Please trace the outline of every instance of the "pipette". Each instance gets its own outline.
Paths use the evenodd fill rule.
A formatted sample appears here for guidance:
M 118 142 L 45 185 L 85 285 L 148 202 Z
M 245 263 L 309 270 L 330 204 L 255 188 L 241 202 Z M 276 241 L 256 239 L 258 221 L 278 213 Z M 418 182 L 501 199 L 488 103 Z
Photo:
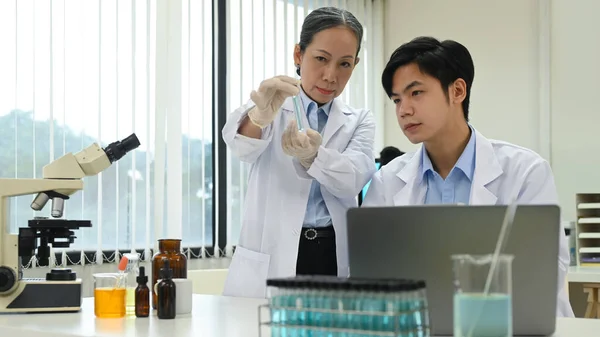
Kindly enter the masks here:
M 298 95 L 295 96 L 291 96 L 294 104 L 295 115 L 298 129 L 299 132 L 305 132 L 302 121 L 302 115 L 300 107 Z
M 495 272 L 501 252 L 503 251 L 509 236 L 508 234 L 513 224 L 517 206 L 516 199 L 517 198 L 513 198 L 507 208 L 500 232 L 492 258 L 490 268 L 486 280 L 483 293 L 484 297 L 488 296 L 491 284 L 492 278 Z M 482 313 L 483 305 L 467 336 L 471 337 L 476 326 Z

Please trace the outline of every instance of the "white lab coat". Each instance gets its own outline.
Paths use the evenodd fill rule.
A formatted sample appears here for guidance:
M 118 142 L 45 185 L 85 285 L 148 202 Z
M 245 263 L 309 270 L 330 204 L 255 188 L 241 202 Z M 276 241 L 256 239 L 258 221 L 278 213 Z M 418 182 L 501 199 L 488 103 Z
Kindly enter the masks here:
M 313 178 L 320 182 L 322 195 L 331 216 L 336 235 L 338 275 L 346 277 L 349 273 L 347 245 L 346 213 L 349 208 L 357 206 L 357 196 L 375 172 L 374 147 L 375 123 L 370 110 L 350 108 L 340 99 L 335 99 L 332 104 L 327 123 L 323 131 L 323 140 L 313 164 L 307 171 L 295 158 L 285 154 L 282 149 L 281 137 L 290 120 L 295 118 L 292 98 L 287 98 L 273 123 L 264 129 L 262 139 L 254 139 L 238 134 L 239 126 L 254 103 L 250 102 L 231 113 L 223 129 L 223 139 L 233 153 L 242 161 L 251 164 L 239 243 L 232 258 L 224 289 L 224 295 L 233 296 L 262 298 L 266 296 L 266 278 L 295 276 L 299 241 L 311 185 Z M 305 126 L 309 125 L 304 113 L 303 122 Z
M 505 142 L 488 139 L 475 130 L 476 138 L 475 170 L 471 189 L 470 204 L 479 205 L 509 204 L 514 194 L 518 193 L 517 203 L 522 204 L 558 204 L 558 197 L 551 168 L 547 161 L 533 151 Z M 423 204 L 426 196 L 426 183 L 417 183 L 419 176 L 422 153 L 420 150 L 413 153 L 408 153 L 390 162 L 378 172 L 374 176 L 362 206 L 387 206 L 416 205 Z M 559 263 L 557 317 L 575 317 L 568 299 L 565 287 L 570 258 L 566 236 L 561 226 L 558 262 Z

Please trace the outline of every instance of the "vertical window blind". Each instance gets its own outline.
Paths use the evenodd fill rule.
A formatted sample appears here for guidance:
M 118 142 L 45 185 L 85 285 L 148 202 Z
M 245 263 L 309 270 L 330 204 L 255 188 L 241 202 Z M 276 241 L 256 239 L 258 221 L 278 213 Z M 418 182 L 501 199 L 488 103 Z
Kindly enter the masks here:
M 0 1 L 0 75 L 0 178 L 41 178 L 43 166 L 69 152 L 75 153 L 95 142 L 104 147 L 135 132 L 142 144 L 99 175 L 84 178 L 84 188 L 65 202 L 64 219 L 91 220 L 93 226 L 75 231 L 77 238 L 69 249 L 55 249 L 50 265 L 86 264 L 118 261 L 122 253 L 137 251 L 149 260 L 159 238 L 180 238 L 189 258 L 221 256 L 217 242 L 226 242 L 222 247 L 230 254 L 239 237 L 248 169 L 228 153 L 223 159 L 218 156 L 219 123 L 230 112 L 249 98 L 249 94 L 263 79 L 280 74 L 295 75 L 292 53 L 304 18 L 313 8 L 335 6 L 350 10 L 362 23 L 365 31 L 359 64 L 341 98 L 353 106 L 371 108 L 382 126 L 384 94 L 378 83 L 383 66 L 383 0 L 10 0 Z M 35 213 L 30 207 L 33 196 L 22 196 L 10 199 L 9 231 L 15 233 L 36 215 L 50 217 L 49 208 Z M 226 83 L 226 102 L 219 103 L 215 83 L 222 80 Z M 217 8 L 225 8 L 226 29 L 217 29 Z M 217 55 L 219 42 L 226 38 L 226 57 Z M 226 195 L 224 206 L 216 203 L 219 192 Z M 381 147 L 383 133 L 377 132 L 376 146 Z M 215 65 L 225 61 L 225 72 Z M 227 176 L 220 187 L 218 176 Z M 33 257 L 26 265 L 37 266 Z M 218 217 L 220 206 L 226 216 Z
M 376 148 L 382 148 L 383 134 L 379 127 L 383 127 L 383 115 L 385 94 L 381 88 L 380 79 L 384 64 L 383 31 L 383 16 L 384 0 L 230 0 L 228 4 L 228 90 L 227 110 L 231 111 L 247 101 L 252 90 L 258 87 L 262 80 L 278 75 L 297 76 L 293 58 L 294 45 L 298 43 L 304 17 L 317 7 L 331 6 L 347 9 L 356 16 L 363 26 L 364 33 L 360 55 L 360 61 L 340 98 L 352 106 L 370 108 L 376 117 L 378 128 L 376 143 Z M 231 254 L 233 246 L 237 245 L 242 222 L 248 170 L 248 165 L 240 162 L 228 150 L 227 155 L 227 215 L 227 253 Z
M 69 249 L 57 250 L 59 259 L 51 264 L 79 263 L 84 264 L 118 260 L 121 253 L 138 250 L 148 259 L 158 237 L 182 238 L 185 248 L 197 247 L 202 249 L 186 249 L 188 255 L 205 256 L 213 243 L 213 175 L 212 40 L 213 36 L 212 1 L 196 0 L 9 0 L 0 2 L 0 47 L 0 126 L 3 136 L 0 140 L 0 178 L 41 178 L 43 166 L 69 152 L 75 153 L 95 142 L 104 147 L 135 132 L 142 144 L 96 177 L 84 177 L 84 189 L 74 194 L 65 204 L 64 218 L 91 220 L 93 227 L 76 230 L 77 238 Z M 22 196 L 10 199 L 10 231 L 15 233 L 35 216 L 50 216 L 48 208 L 35 214 L 29 206 L 34 196 Z

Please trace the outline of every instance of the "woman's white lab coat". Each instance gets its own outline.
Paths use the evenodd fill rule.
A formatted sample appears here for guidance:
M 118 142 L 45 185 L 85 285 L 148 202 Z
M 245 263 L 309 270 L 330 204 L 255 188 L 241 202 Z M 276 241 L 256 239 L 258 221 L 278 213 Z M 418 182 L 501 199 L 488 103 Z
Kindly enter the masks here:
M 518 195 L 517 204 L 558 204 L 558 197 L 551 168 L 547 161 L 533 151 L 505 142 L 488 139 L 475 130 L 476 136 L 475 170 L 471 189 L 470 204 L 479 205 L 509 204 L 514 194 Z M 397 158 L 385 166 L 378 172 L 374 176 L 362 206 L 385 206 L 418 205 L 424 203 L 426 192 L 426 184 L 420 182 L 419 176 L 422 157 L 420 150 L 413 153 L 409 153 Z M 558 262 L 559 262 L 557 316 L 573 317 L 574 315 L 568 299 L 565 287 L 570 258 L 566 236 L 561 227 Z
M 375 121 L 370 110 L 350 108 L 340 99 L 335 99 L 332 104 L 327 123 L 323 131 L 323 140 L 317 156 L 310 168 L 306 170 L 295 158 L 284 154 L 281 144 L 281 137 L 290 120 L 295 118 L 292 98 L 287 98 L 273 123 L 264 129 L 262 139 L 254 139 L 238 134 L 239 125 L 254 104 L 250 102 L 231 113 L 223 129 L 223 139 L 233 153 L 242 161 L 251 164 L 239 243 L 232 258 L 225 284 L 224 295 L 262 298 L 266 296 L 266 278 L 295 276 L 300 232 L 303 224 L 312 180 L 320 182 L 322 195 L 331 216 L 336 235 L 338 275 L 347 277 L 349 268 L 347 248 L 346 213 L 349 208 L 357 206 L 357 195 L 375 172 L 374 149 Z M 303 114 L 303 124 L 309 126 L 305 113 Z

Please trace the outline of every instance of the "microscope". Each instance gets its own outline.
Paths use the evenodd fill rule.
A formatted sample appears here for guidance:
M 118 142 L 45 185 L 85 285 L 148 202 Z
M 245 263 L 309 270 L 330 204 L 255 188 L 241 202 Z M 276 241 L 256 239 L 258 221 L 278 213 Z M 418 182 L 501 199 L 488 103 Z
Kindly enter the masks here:
M 132 134 L 121 141 L 113 142 L 103 149 L 95 143 L 75 154 L 69 153 L 43 167 L 43 179 L 0 179 L 0 312 L 67 312 L 80 310 L 82 295 L 82 281 L 69 268 L 55 268 L 46 274 L 46 278 L 34 279 L 23 278 L 22 261 L 28 261 L 35 254 L 40 266 L 49 265 L 50 245 L 55 248 L 68 248 L 75 238 L 74 231 L 82 227 L 91 227 L 90 220 L 72 220 L 62 219 L 65 200 L 71 195 L 83 188 L 83 177 L 96 175 L 103 171 L 130 151 L 141 145 L 136 135 Z M 38 212 L 51 200 L 51 218 L 37 217 L 28 221 L 28 226 L 20 229 L 18 235 L 9 233 L 9 197 L 36 194 L 30 207 Z

